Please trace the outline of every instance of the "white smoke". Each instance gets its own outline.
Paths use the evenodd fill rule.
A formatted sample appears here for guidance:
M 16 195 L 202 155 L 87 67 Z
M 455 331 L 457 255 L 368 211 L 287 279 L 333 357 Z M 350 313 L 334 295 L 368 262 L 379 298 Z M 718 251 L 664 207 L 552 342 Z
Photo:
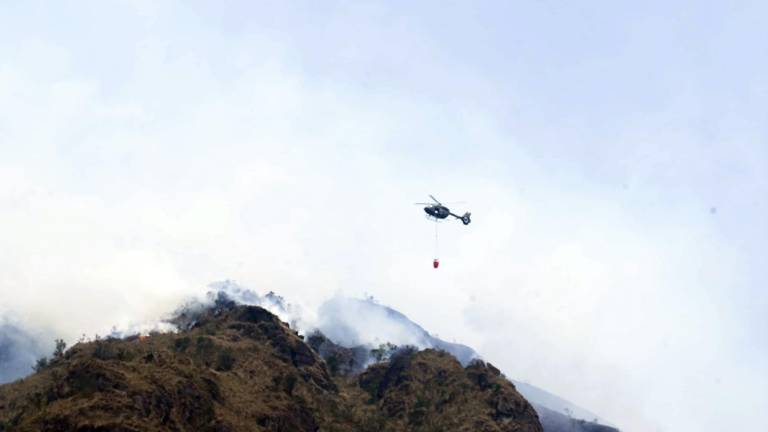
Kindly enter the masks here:
M 371 300 L 359 300 L 337 296 L 321 304 L 319 309 L 317 327 L 333 341 L 344 346 L 369 345 L 377 346 L 388 342 L 397 345 L 410 345 L 418 347 L 427 347 L 428 343 L 423 330 L 416 328 L 413 323 L 404 318 L 396 317 L 395 312 L 384 307 L 375 307 Z
M 0 319 L 0 384 L 12 381 L 31 373 L 36 360 L 48 354 L 53 347 L 53 338 L 49 338 L 47 334 L 34 334 L 25 329 L 20 322 L 12 322 L 7 319 Z

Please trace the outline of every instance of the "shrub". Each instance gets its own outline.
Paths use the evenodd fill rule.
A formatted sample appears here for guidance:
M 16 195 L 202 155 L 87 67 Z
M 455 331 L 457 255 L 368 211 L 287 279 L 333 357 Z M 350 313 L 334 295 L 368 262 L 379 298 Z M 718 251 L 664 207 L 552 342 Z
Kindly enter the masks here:
M 339 371 L 339 361 L 338 357 L 334 355 L 331 355 L 327 357 L 326 362 L 328 366 L 329 370 L 332 375 L 337 375 Z
M 214 342 L 211 338 L 203 336 L 199 336 L 196 340 L 195 347 L 195 353 L 200 362 L 206 366 L 210 366 L 214 360 L 214 356 L 216 349 Z
M 116 350 L 114 344 L 108 339 L 104 340 L 96 340 L 94 349 L 93 356 L 94 357 L 101 360 L 112 360 L 116 359 L 125 360 L 125 353 L 122 354 Z
M 371 350 L 371 354 L 376 362 L 381 362 L 386 361 L 398 350 L 398 346 L 388 342 L 387 343 L 379 345 L 379 347 Z
M 37 360 L 33 368 L 35 372 L 40 372 L 46 368 L 49 364 L 48 358 L 45 355 Z
M 231 371 L 235 363 L 235 358 L 233 354 L 231 349 L 227 348 L 219 352 L 216 366 L 216 370 L 221 371 Z
M 191 343 L 191 339 L 189 337 L 185 336 L 180 338 L 175 339 L 174 343 L 174 347 L 175 351 L 180 352 L 184 352 L 188 348 Z

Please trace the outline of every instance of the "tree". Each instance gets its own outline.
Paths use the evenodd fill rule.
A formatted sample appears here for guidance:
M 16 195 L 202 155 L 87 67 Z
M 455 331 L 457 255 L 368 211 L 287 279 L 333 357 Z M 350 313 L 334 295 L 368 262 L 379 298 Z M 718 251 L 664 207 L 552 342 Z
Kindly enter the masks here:
M 381 362 L 389 360 L 392 356 L 398 349 L 399 347 L 389 342 L 386 343 L 378 345 L 379 347 L 371 350 L 371 354 L 376 362 Z
M 58 360 L 62 359 L 67 346 L 65 342 L 61 339 L 56 339 L 55 342 L 55 349 L 53 355 L 54 360 Z
M 33 368 L 35 372 L 40 372 L 47 367 L 49 363 L 47 357 L 43 356 L 37 360 Z

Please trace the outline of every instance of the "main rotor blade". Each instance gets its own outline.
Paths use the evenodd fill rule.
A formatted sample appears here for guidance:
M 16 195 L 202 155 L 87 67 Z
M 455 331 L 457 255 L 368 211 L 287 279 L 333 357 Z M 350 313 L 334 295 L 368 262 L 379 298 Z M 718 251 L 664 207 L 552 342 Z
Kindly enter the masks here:
M 432 206 L 435 204 L 433 203 L 412 203 L 415 205 L 421 205 Z
M 434 196 L 430 195 L 429 196 L 430 198 L 438 204 L 441 204 Z

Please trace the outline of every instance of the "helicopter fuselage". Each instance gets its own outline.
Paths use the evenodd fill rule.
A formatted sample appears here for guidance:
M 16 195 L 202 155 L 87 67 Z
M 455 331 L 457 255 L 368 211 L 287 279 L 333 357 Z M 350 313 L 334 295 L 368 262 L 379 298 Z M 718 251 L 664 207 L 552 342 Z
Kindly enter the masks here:
M 430 216 L 439 219 L 443 219 L 447 218 L 451 214 L 450 210 L 446 207 L 441 205 L 430 206 L 424 207 L 424 211 Z

